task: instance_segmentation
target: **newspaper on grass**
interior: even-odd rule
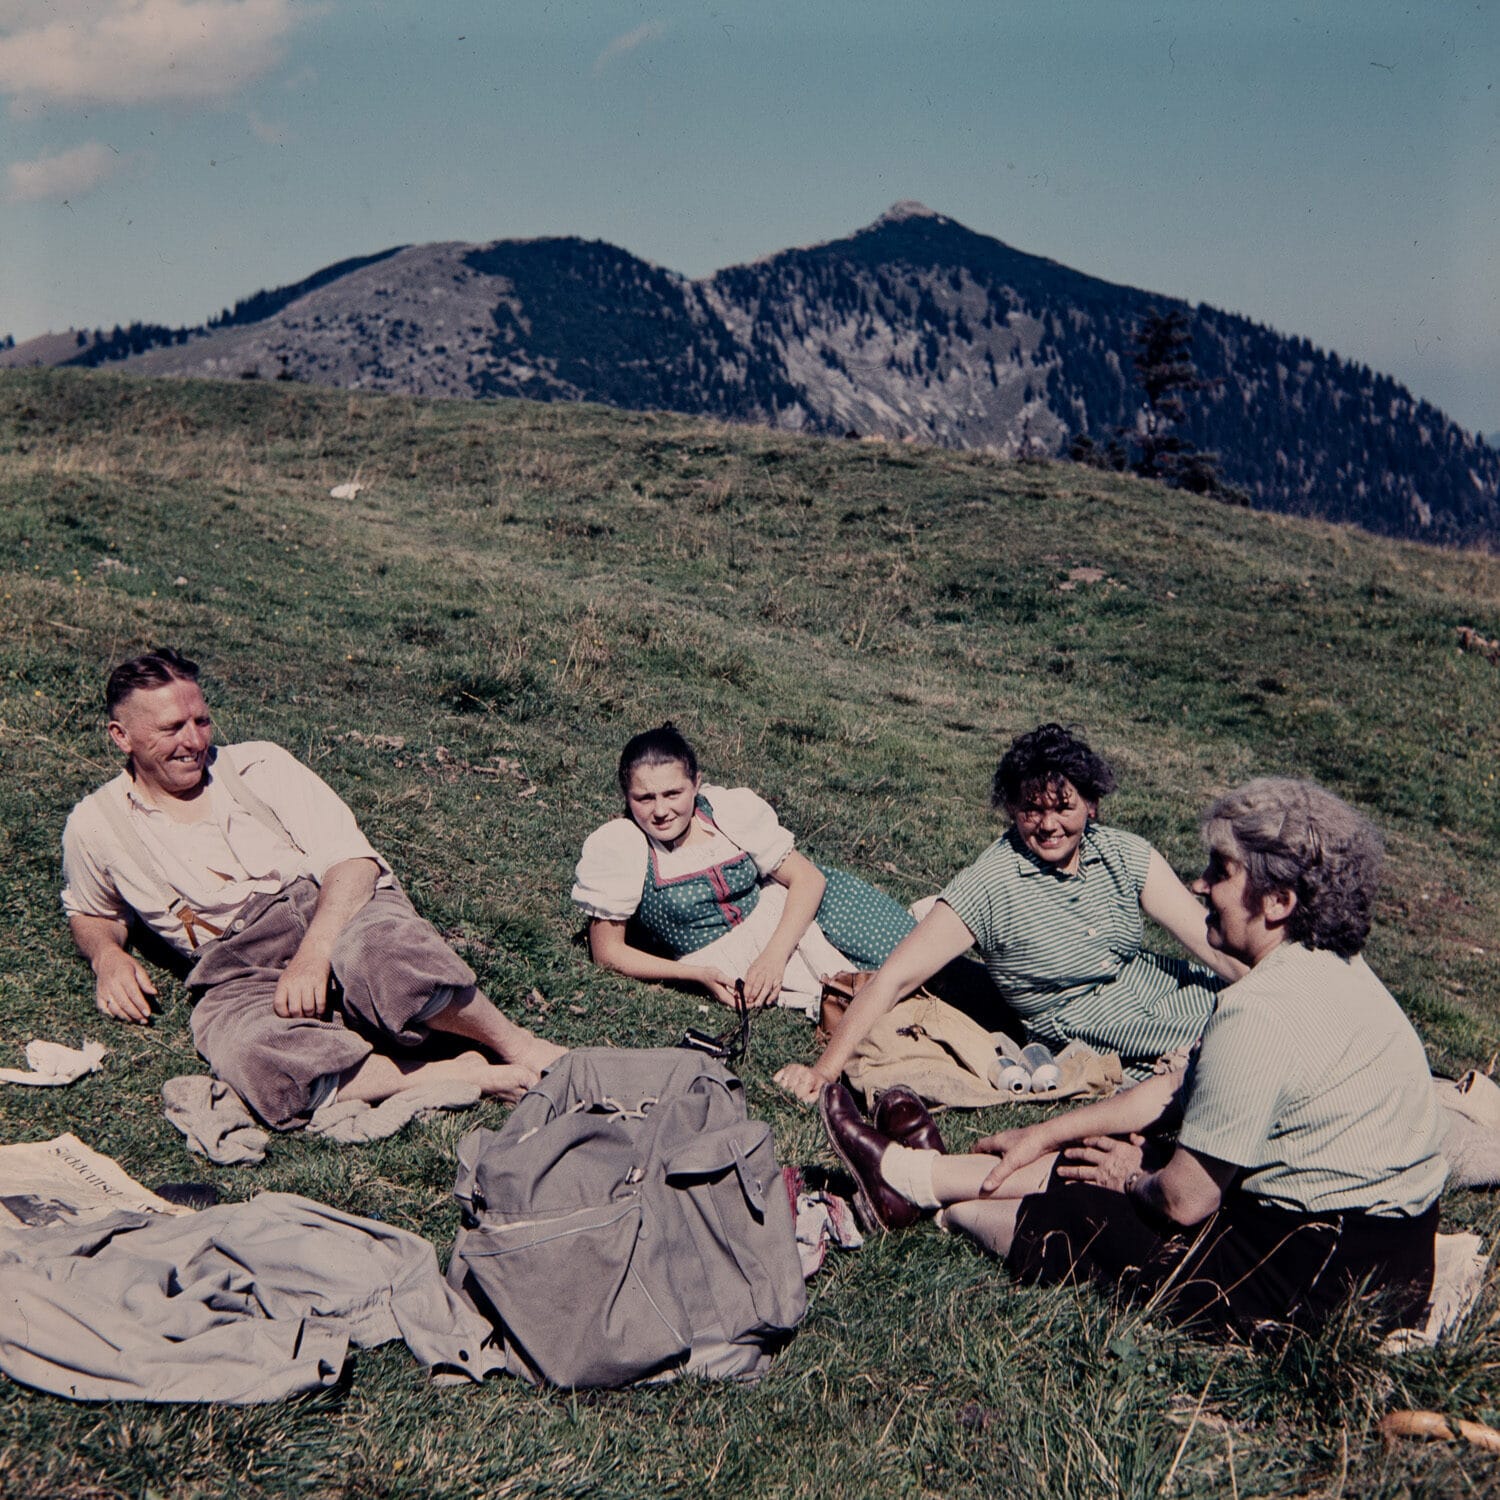
[[[191,1212],[156,1195],[134,1180],[112,1159],[93,1150],[70,1133],[48,1141],[0,1145],[0,1227],[22,1228],[96,1219],[118,1210],[173,1215]]]

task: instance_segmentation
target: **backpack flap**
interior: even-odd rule
[[[796,1245],[794,1217],[775,1158],[770,1128],[764,1122],[750,1121],[678,1142],[670,1157],[661,1183],[662,1214],[677,1224],[670,1241],[677,1263],[672,1283],[692,1321],[694,1358],[690,1366],[702,1373],[748,1373],[724,1369],[730,1350],[763,1349],[799,1324],[806,1311],[806,1292]],[[709,1359],[716,1340],[727,1346]]]
[[[764,1121],[746,1121],[708,1134],[692,1137],[678,1144],[664,1165],[667,1181],[685,1187],[689,1178],[716,1179],[733,1170],[747,1204],[758,1219],[763,1219],[766,1211],[767,1184],[750,1158],[759,1152],[762,1168],[770,1155],[769,1169],[780,1186],[780,1173],[772,1155],[763,1149],[771,1143],[771,1129]]]

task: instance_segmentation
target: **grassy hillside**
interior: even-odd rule
[[[106,1069],[68,1090],[0,1092],[0,1140],[41,1139],[71,1129],[149,1183],[205,1174],[231,1198],[285,1188],[452,1243],[453,1147],[467,1129],[504,1118],[496,1104],[357,1150],[286,1137],[261,1168],[213,1169],[189,1157],[159,1111],[162,1080],[197,1068],[179,992],[147,1032],[103,1021],[57,911],[58,835],[70,804],[113,772],[98,699],[110,663],[164,641],[203,661],[222,739],[277,738],[344,794],[426,913],[455,938],[499,1002],[567,1043],[661,1043],[698,1019],[696,998],[601,974],[587,965],[566,892],[582,837],[617,808],[612,765],[626,735],[670,715],[697,741],[711,778],[756,785],[815,856],[854,867],[906,899],[933,890],[994,836],[987,780],[1008,737],[1046,717],[1080,723],[1121,772],[1109,817],[1153,839],[1183,873],[1196,871],[1196,815],[1211,794],[1260,771],[1314,775],[1371,811],[1387,834],[1391,859],[1371,960],[1417,1021],[1439,1072],[1488,1063],[1500,1045],[1500,668],[1456,646],[1459,625],[1500,636],[1500,559],[1435,551],[1211,504],[1071,466],[1022,466],[943,451],[810,441],[679,418],[527,404],[428,404],[276,385],[152,384],[83,373],[6,373],[0,391],[0,1064],[33,1035],[108,1043]],[[1494,1462],[1437,1447],[1384,1453],[1372,1423],[1395,1404],[1500,1420],[1495,1289],[1456,1346],[1386,1361],[1349,1329],[1278,1359],[1194,1343],[1074,1291],[1020,1291],[967,1245],[923,1229],[834,1261],[813,1284],[805,1330],[757,1390],[686,1385],[570,1399],[495,1380],[482,1389],[432,1389],[399,1347],[362,1355],[348,1396],[260,1409],[86,1408],[0,1385],[0,1494],[50,1495],[994,1494],[1025,1486],[1064,1495],[1468,1492],[1495,1484]],[[811,1055],[807,1023],[779,1013],[760,1019],[746,1076],[751,1106],[773,1122],[782,1160],[832,1164],[814,1120],[769,1083],[781,1061]],[[1445,1223],[1500,1229],[1492,1199],[1454,1193]],[[966,1144],[997,1118],[953,1118],[949,1143]],[[330,486],[358,477],[355,500],[331,500]]]

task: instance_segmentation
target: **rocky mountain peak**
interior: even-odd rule
[[[923,218],[940,220],[945,217],[916,200],[905,199],[898,201],[876,219],[870,227],[874,228],[903,223],[909,220]]]
[[[337,263],[293,285],[255,294],[197,329],[133,325],[0,351],[0,365],[125,362],[137,373],[278,379],[424,395],[599,401],[626,408],[679,410],[809,432],[912,440],[1023,457],[1074,453],[1109,466],[1140,424],[1146,398],[1135,364],[1142,327],[1166,311],[1184,319],[1201,383],[1178,432],[1253,504],[1444,542],[1500,540],[1500,456],[1387,377],[1231,314],[1107,282],[978,233],[914,200],[902,200],[848,238],[787,251],[694,282],[606,243],[573,237],[409,246]]]

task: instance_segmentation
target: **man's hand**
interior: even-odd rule
[[[321,1017],[326,1009],[331,966],[327,960],[298,950],[278,980],[273,1003],[275,1013],[284,1018],[307,1017]]]
[[[152,1001],[157,991],[146,969],[122,948],[111,946],[101,949],[95,957],[94,965],[96,976],[96,1003],[101,1012],[118,1020],[141,1024],[149,1022],[153,1010]]]
[[[1111,1137],[1091,1137],[1065,1150],[1057,1170],[1060,1177],[1093,1184],[1122,1193],[1131,1175],[1141,1170],[1144,1136],[1134,1132],[1127,1140]]]
[[[273,1003],[275,1013],[285,1018],[323,1016],[327,1005],[333,952],[340,935],[351,919],[369,902],[375,890],[380,866],[372,859],[352,858],[331,866],[323,875],[316,909],[297,950],[278,980]]]

